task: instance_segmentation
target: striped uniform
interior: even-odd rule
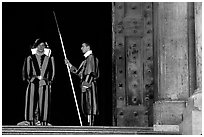
[[[25,120],[29,121],[33,121],[35,116],[35,112],[36,108],[38,108],[39,116],[39,120],[43,122],[48,122],[49,116],[50,108],[51,90],[51,83],[53,80],[55,72],[54,63],[54,59],[53,57],[49,57],[44,54],[41,56],[34,54],[35,55],[28,56],[25,61],[24,63],[23,70],[23,80],[27,80],[29,84],[28,84],[26,92],[25,107]],[[37,76],[42,76],[41,80],[38,79]]]
[[[81,80],[81,88],[84,86],[88,87],[85,92],[83,91],[82,90],[81,100],[81,104],[82,110],[85,115],[98,115],[99,113],[98,109],[98,105],[97,88],[96,81],[99,77],[98,59],[92,54],[91,54],[87,57],[86,57],[84,61],[83,61],[78,69],[75,68],[77,67],[72,66],[71,69],[71,71],[79,76]]]

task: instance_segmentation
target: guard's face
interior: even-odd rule
[[[81,48],[82,52],[82,53],[86,53],[89,49],[88,45],[87,47],[86,44],[83,43]]]
[[[44,52],[45,44],[43,42],[39,44],[37,48],[38,52]]]

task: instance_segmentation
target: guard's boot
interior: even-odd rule
[[[95,125],[94,124],[94,115],[92,115],[91,118],[91,126]]]
[[[89,119],[88,117],[88,122],[89,126],[93,126],[94,124],[94,115],[88,115]]]
[[[34,126],[35,124],[35,122],[34,121],[30,121],[30,126]]]
[[[92,122],[91,118],[91,115],[88,115],[88,125],[91,126],[91,120]]]
[[[41,123],[42,126],[47,126],[47,122],[44,121],[42,122]]]

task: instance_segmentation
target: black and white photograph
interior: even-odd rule
[[[87,2],[83,1],[71,2],[53,2],[5,2],[2,5],[2,99],[2,135],[202,135],[202,2],[139,2],[135,1],[127,2],[107,1]]]

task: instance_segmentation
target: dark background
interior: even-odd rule
[[[24,121],[24,116],[25,96],[27,84],[22,81],[22,68],[25,57],[30,54],[30,46],[37,38],[42,37],[46,39],[52,51],[55,61],[56,71],[55,80],[52,86],[52,94],[51,101],[52,105],[51,114],[51,125],[78,126],[80,125],[78,118],[77,112],[66,66],[64,63],[64,58],[59,36],[53,14],[53,10],[55,11],[63,41],[67,56],[72,64],[78,67],[83,59],[83,55],[80,50],[82,42],[88,42],[93,45],[92,50],[99,60],[100,78],[98,81],[99,103],[100,114],[97,118],[96,125],[112,125],[112,88],[111,84],[112,74],[111,70],[112,56],[112,26],[111,3],[98,2],[94,3],[90,2],[83,3],[79,2],[74,3],[70,2],[34,3],[24,3],[20,2],[16,3],[10,3],[3,2],[2,5],[2,119],[3,125],[15,125],[19,122]],[[79,79],[74,75],[72,75],[74,85],[79,106],[80,108],[80,98]],[[82,119],[84,123],[84,118],[82,115]]]

